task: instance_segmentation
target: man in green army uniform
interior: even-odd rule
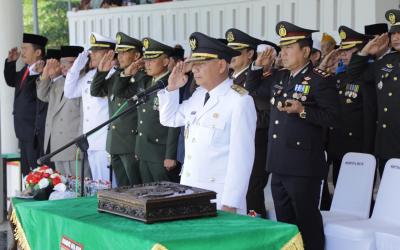
[[[166,127],[161,125],[159,119],[159,104],[157,94],[154,93],[146,97],[146,102],[138,107],[138,135],[136,138],[136,156],[139,160],[140,164],[140,172],[143,183],[158,181],[171,180],[170,176],[173,176],[173,171],[177,166],[177,144],[179,133],[179,129]],[[144,79],[126,79],[121,78],[116,91],[116,95],[123,98],[129,98],[135,95],[138,91],[141,92],[157,83],[159,81],[163,81],[167,86],[169,74],[168,67],[170,57],[175,50],[171,47],[149,38],[142,39],[144,50],[144,64],[146,72],[151,78],[150,80]],[[140,63],[136,63],[136,69],[140,69]]]
[[[114,70],[113,66],[114,52],[110,51],[104,56],[98,67],[98,71],[95,76],[91,85],[91,95],[98,97],[108,97],[109,109],[110,118],[125,110],[129,100],[115,96],[115,89],[121,77],[126,78],[124,73],[129,70],[129,66],[140,59],[142,56],[142,45],[141,41],[128,36],[120,31],[116,36],[117,41],[115,50],[118,55],[118,60],[120,68]],[[111,164],[114,170],[118,186],[122,186],[133,185],[142,183],[139,170],[139,163],[135,156],[135,145],[137,133],[137,112],[133,111],[115,120],[109,125],[107,137],[106,149],[111,156]],[[142,71],[138,71],[132,79],[148,79],[149,77]]]

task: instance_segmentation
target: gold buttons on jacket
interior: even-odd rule
[[[142,109],[142,112],[146,112],[146,109]]]
[[[386,106],[384,109],[384,112],[387,112],[388,110],[388,108]]]
[[[112,128],[113,130],[117,128],[116,127],[115,125],[112,125]]]

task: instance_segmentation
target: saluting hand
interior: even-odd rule
[[[55,59],[50,59],[46,61],[46,67],[48,67],[48,74],[51,79],[53,79],[58,76],[61,75],[61,67],[59,61]]]
[[[339,49],[335,49],[337,50],[333,50],[328,54],[326,55],[318,66],[318,68],[324,71],[328,71],[331,72],[331,71],[336,69],[339,60],[339,56],[341,52]]]
[[[38,73],[42,73],[44,69],[45,65],[45,62],[42,60],[38,61],[35,65],[34,70]]]
[[[124,69],[124,73],[126,76],[130,76],[135,75],[138,71],[144,67],[144,62],[143,58],[141,58],[136,61],[132,62],[128,67]]]
[[[81,71],[86,65],[89,59],[89,52],[87,51],[82,51],[75,60],[72,66],[69,71],[71,72],[75,72],[77,73]]]
[[[11,62],[16,61],[19,59],[21,53],[20,52],[17,47],[15,47],[11,49],[8,54],[7,61],[7,62]]]
[[[101,72],[107,72],[111,70],[111,69],[114,65],[113,61],[115,53],[113,52],[115,51],[110,50],[104,55],[100,62],[98,66],[98,71]]]
[[[169,77],[168,81],[168,85],[167,87],[168,91],[173,91],[182,87],[185,85],[188,79],[188,77],[185,73],[185,67],[184,62],[178,62],[173,69]]]
[[[266,68],[268,68],[269,69],[271,67],[275,60],[274,53],[274,48],[270,47],[268,47],[262,52],[257,55],[257,58],[255,62],[255,66]]]
[[[368,42],[361,51],[361,54],[364,55],[371,55],[376,56],[374,55],[379,55],[383,54],[384,51],[388,49],[390,39],[387,33],[385,33],[381,35],[376,37]]]

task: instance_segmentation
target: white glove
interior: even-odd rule
[[[87,63],[89,59],[89,51],[82,51],[75,60],[71,68],[70,67],[70,71],[74,73],[79,73],[84,68]]]

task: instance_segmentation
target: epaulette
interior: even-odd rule
[[[328,77],[329,75],[330,77],[330,73],[328,73],[318,68],[314,68],[313,71],[314,73],[324,78]]]
[[[242,96],[248,94],[248,91],[244,88],[236,84],[234,84],[230,87],[240,95]]]

